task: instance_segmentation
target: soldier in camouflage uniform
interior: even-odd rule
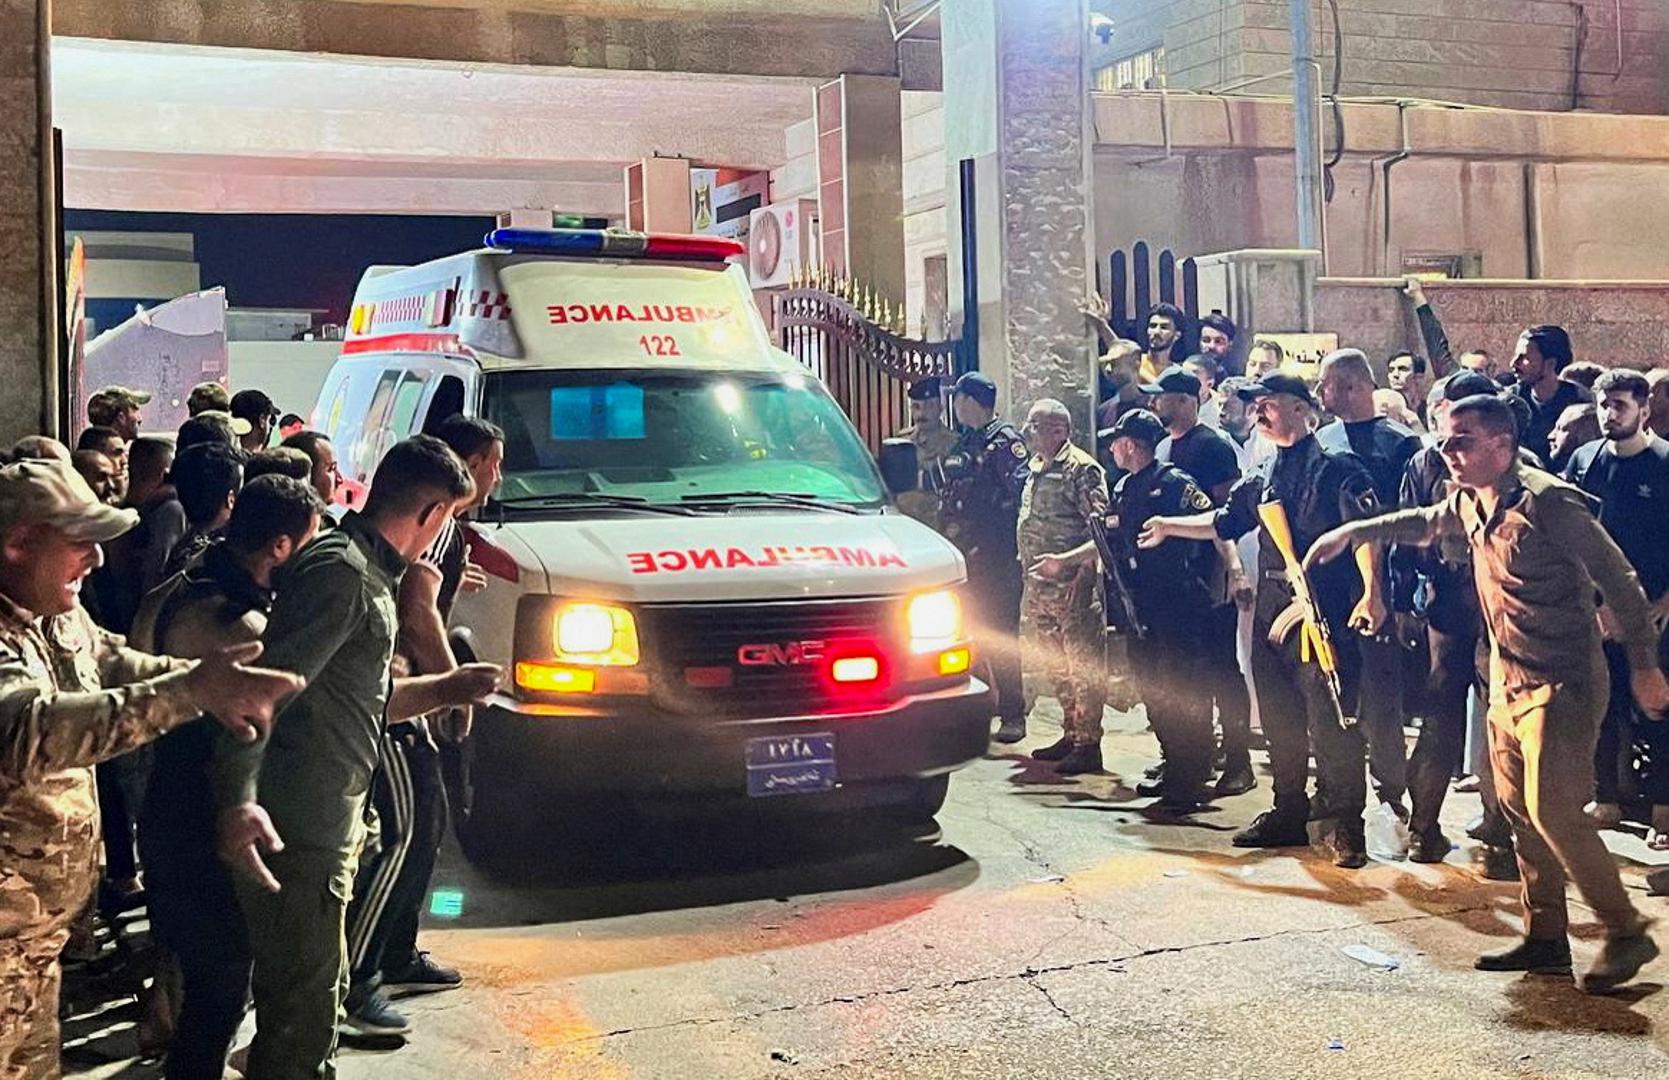
[[[930,526],[936,526],[940,510],[941,493],[945,484],[943,461],[958,445],[958,435],[945,423],[942,381],[937,376],[920,379],[911,384],[908,391],[911,424],[898,433],[915,445],[919,475],[917,489],[898,495],[897,505],[902,512]]]
[[[199,664],[137,652],[94,624],[78,601],[81,581],[103,561],[99,545],[127,531],[137,520],[136,512],[103,505],[67,463],[26,460],[0,469],[0,1079],[57,1076],[59,959],[71,923],[89,901],[98,878],[99,819],[92,766],[137,747],[196,717],[211,700],[227,726],[250,737],[270,723],[274,703],[301,686],[288,675],[240,666],[259,653],[259,645],[224,651]]]
[[[1091,521],[1106,516],[1109,502],[1105,471],[1092,455],[1070,442],[1072,423],[1069,411],[1059,400],[1043,399],[1033,405],[1026,424],[1033,451],[1022,499],[1017,532],[1021,565],[1027,569],[1023,599],[1024,620],[1050,674],[1064,714],[1064,735],[1058,742],[1033,752],[1034,759],[1057,762],[1056,773],[1073,776],[1102,769],[1101,741],[1106,688],[1104,644],[1105,622],[1100,574],[1094,562],[1066,567],[1059,576],[1047,576],[1042,557],[1076,548],[1092,540]]]

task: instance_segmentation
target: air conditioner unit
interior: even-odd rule
[[[819,246],[818,227],[818,203],[811,199],[797,199],[752,210],[750,218],[748,267],[751,286],[758,289],[785,286],[798,270],[816,265]]]

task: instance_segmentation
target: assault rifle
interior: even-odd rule
[[[1354,721],[1343,710],[1336,652],[1330,632],[1295,544],[1290,523],[1283,505],[1278,500],[1259,504],[1258,517],[1282,557],[1286,578],[1294,594],[1293,602],[1274,620],[1268,635],[1271,644],[1282,645],[1295,629],[1300,633],[1299,653],[1301,663],[1315,662],[1321,670],[1335,717],[1342,728],[1349,728]]]
[[[1127,575],[1132,568],[1132,560],[1121,537],[1116,539],[1108,533],[1104,517],[1091,512],[1088,516],[1089,527],[1110,587],[1108,597],[1117,628],[1139,640],[1146,639],[1147,628],[1138,615],[1133,593]]]

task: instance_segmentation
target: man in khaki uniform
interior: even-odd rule
[[[1106,516],[1109,502],[1105,471],[1095,458],[1071,442],[1072,422],[1064,403],[1044,398],[1032,406],[1026,426],[1033,452],[1022,497],[1017,532],[1021,565],[1026,571],[1022,606],[1024,621],[1050,673],[1063,711],[1064,738],[1033,753],[1036,760],[1057,761],[1056,773],[1069,776],[1101,770],[1102,715],[1106,692],[1104,644],[1105,624],[1099,567],[1094,561],[1060,568],[1059,576],[1044,577],[1043,556],[1075,549],[1092,539],[1091,521]]]
[[[945,408],[941,380],[935,375],[915,381],[908,389],[911,425],[899,431],[900,437],[907,438],[915,445],[919,476],[918,489],[900,494],[897,499],[898,507],[902,512],[930,526],[935,526],[939,516],[940,494],[944,482],[943,459],[958,446],[958,436],[944,421]]]
[[[1631,564],[1592,514],[1581,490],[1518,461],[1517,423],[1508,403],[1494,395],[1476,395],[1454,403],[1440,451],[1458,488],[1442,503],[1344,525],[1316,539],[1306,562],[1326,562],[1354,544],[1388,542],[1424,545],[1463,537],[1469,546],[1478,596],[1490,637],[1489,713],[1491,754],[1498,797],[1513,827],[1522,885],[1526,940],[1508,950],[1478,957],[1479,970],[1556,974],[1570,970],[1566,881],[1574,882],[1607,933],[1601,952],[1580,980],[1583,991],[1607,992],[1630,979],[1659,952],[1643,918],[1626,895],[1613,859],[1582,808],[1594,789],[1594,750],[1609,697],[1609,679],[1594,601],[1596,587],[1617,626],[1615,636],[1630,657],[1631,689],[1644,712],[1661,717],[1669,706],[1669,685],[1656,662],[1657,637],[1644,591]]]
[[[138,518],[134,511],[103,505],[67,463],[26,460],[0,469],[0,1079],[57,1076],[59,958],[71,923],[90,900],[98,875],[99,821],[92,765],[127,752],[196,717],[210,701],[227,727],[249,739],[269,726],[274,704],[303,685],[294,676],[241,666],[259,654],[259,645],[224,651],[197,663],[139,653],[94,624],[79,603],[80,583],[103,560],[99,545],[127,531]]]

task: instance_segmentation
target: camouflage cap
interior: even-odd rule
[[[118,414],[130,408],[139,408],[153,399],[150,393],[112,384],[97,391],[87,400],[87,410],[89,422],[95,425],[109,426]]]
[[[241,437],[249,434],[253,431],[253,427],[249,420],[232,414],[222,409],[207,409],[197,413],[195,417],[208,417],[225,422],[231,429],[236,436]]]
[[[188,394],[187,405],[189,414],[194,416],[204,411],[215,410],[225,412],[230,410],[230,396],[226,388],[218,382],[210,381],[196,384]]]
[[[139,517],[135,510],[109,506],[100,501],[84,479],[67,463],[54,460],[27,460],[0,468],[0,531],[20,525],[40,524],[55,527],[74,539],[101,542],[112,540],[126,533],[138,523]]]

